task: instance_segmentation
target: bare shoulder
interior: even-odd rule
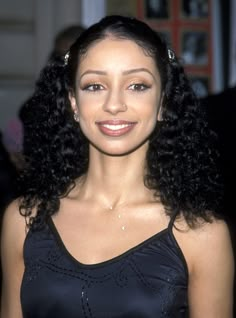
[[[204,250],[209,248],[222,249],[223,246],[231,246],[231,242],[229,230],[227,225],[225,221],[214,218],[213,217],[212,222],[207,222],[199,221],[199,223],[195,228],[190,228],[182,218],[176,225],[176,229],[174,231],[178,241],[180,239],[180,244],[186,246],[187,249],[190,245],[192,249],[193,248],[196,253],[199,251],[203,252]]]
[[[2,244],[11,244],[11,246],[14,241],[14,245],[23,243],[25,237],[26,231],[26,225],[25,218],[20,214],[19,205],[19,200],[16,200],[9,204],[9,205],[6,209],[3,216],[2,229]]]
[[[17,199],[13,201],[6,207],[6,209],[4,213],[4,219],[12,218],[17,219],[21,220],[19,219],[21,218],[17,218],[20,216],[20,199]]]
[[[200,242],[198,243],[203,244],[202,245],[206,244],[210,247],[217,249],[215,250],[220,250],[225,247],[231,247],[231,240],[230,236],[229,229],[225,221],[221,220],[213,220],[213,222],[211,223],[207,223],[202,226],[202,229],[199,229],[199,234]]]
[[[221,241],[225,239],[229,239],[229,232],[228,227],[225,221],[213,218],[211,222],[204,222],[198,226],[192,231],[194,233],[191,235],[197,235],[200,239],[200,244],[203,240],[204,243],[206,239],[209,242],[217,240]]]
[[[194,228],[190,228],[182,218],[177,222],[176,227],[174,230],[174,233],[179,244],[185,256],[190,271],[195,267],[200,265],[201,260],[204,262],[206,262],[214,257],[222,258],[227,253],[231,261],[232,249],[231,240],[229,230],[227,225],[225,221],[214,218],[213,217],[212,222],[206,222],[200,221],[198,225]]]
[[[19,200],[14,200],[7,208],[4,213],[2,226],[1,241],[1,252],[2,274],[2,284],[1,307],[1,313],[2,317],[22,317],[20,301],[20,287],[23,275],[24,268],[23,253],[23,247],[26,235],[26,225],[24,217],[20,215],[19,206]]]
[[[213,219],[211,223],[203,222],[193,229],[188,228],[184,222],[181,223],[182,230],[175,230],[174,233],[185,257],[188,266],[189,274],[189,297],[191,317],[212,317],[217,318],[223,317],[232,318],[233,291],[234,269],[234,261],[230,235],[227,224],[222,220]]]
[[[25,219],[20,213],[20,199],[16,199],[9,204],[4,212],[3,219],[3,223],[4,225],[8,225],[12,224],[13,226],[23,224],[25,224]]]
[[[224,222],[226,221],[214,219],[211,223],[205,223],[195,229],[191,231],[190,240],[194,253],[192,251],[192,259],[194,263],[194,269],[201,268],[201,265],[205,266],[210,263],[213,266],[220,271],[221,270],[220,266],[229,267],[232,271],[233,261],[233,256],[231,240],[229,230],[227,224]]]

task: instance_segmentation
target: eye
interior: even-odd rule
[[[91,84],[85,85],[82,89],[82,90],[94,92],[102,90],[104,90],[104,87],[100,84],[98,84],[94,83],[96,84]]]
[[[136,91],[144,91],[150,88],[151,87],[147,85],[142,83],[136,83],[129,86],[130,91],[131,90]]]

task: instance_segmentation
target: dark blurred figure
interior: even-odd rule
[[[60,31],[56,36],[54,41],[53,48],[48,58],[48,62],[55,60],[58,57],[66,54],[70,47],[85,29],[84,27],[78,24],[79,25],[72,25],[65,28]],[[24,155],[24,146],[25,138],[27,134],[27,123],[32,119],[28,118],[28,113],[27,106],[31,99],[31,97],[29,97],[24,104],[20,107],[18,115],[23,127],[23,138],[22,143],[23,153]]]
[[[229,219],[235,229],[236,220],[235,207],[235,192],[236,170],[235,140],[235,129],[236,107],[236,85],[235,87],[227,89],[221,93],[209,96],[202,99],[202,105],[206,111],[206,112],[211,129],[215,131],[218,136],[218,143],[220,154],[220,167],[223,174],[225,189],[224,208],[226,215]]]
[[[3,131],[2,132],[2,142],[5,148],[9,155],[12,162],[19,171],[22,167],[22,149],[23,133],[22,124],[18,117],[11,117],[6,123]]]
[[[23,168],[23,160],[21,154],[23,145],[23,141],[24,127],[22,127],[22,122],[20,116],[17,118],[11,118],[7,124],[5,130],[3,131],[3,135],[4,143],[11,157],[11,159],[19,170]],[[70,47],[80,34],[84,31],[84,27],[80,25],[71,25],[61,30],[56,36],[53,44],[53,48],[50,54],[49,53],[48,61],[52,60],[59,56],[66,54]],[[24,107],[24,105],[21,106]]]
[[[49,57],[49,61],[50,60],[58,56],[65,55],[67,51],[68,51],[70,47],[78,37],[85,29],[85,28],[80,25],[72,25],[60,31],[56,36],[54,42],[54,46],[52,51]]]
[[[235,260],[236,262],[236,217],[235,198],[236,166],[236,154],[235,150],[236,142],[235,143],[236,129],[235,123],[236,115],[236,86],[227,89],[221,93],[209,96],[201,100],[202,104],[206,112],[211,129],[215,131],[218,137],[218,144],[220,155],[220,167],[223,177],[225,193],[224,196],[224,202],[223,210],[231,232],[233,246],[234,250]],[[234,282],[235,286],[235,301],[236,299],[236,282]],[[234,310],[234,317],[236,317],[236,308]],[[236,307],[236,300],[234,306]]]

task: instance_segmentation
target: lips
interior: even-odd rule
[[[109,136],[113,136],[118,137],[128,133],[134,128],[137,123],[137,122],[126,121],[122,120],[108,120],[106,121],[102,121],[96,122],[96,124],[101,132],[105,135]]]

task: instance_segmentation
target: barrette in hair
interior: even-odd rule
[[[168,50],[168,57],[170,62],[173,62],[175,59],[175,54],[173,50],[169,49]]]
[[[64,64],[65,66],[68,65],[69,55],[70,57],[70,52],[68,51],[64,56]]]

